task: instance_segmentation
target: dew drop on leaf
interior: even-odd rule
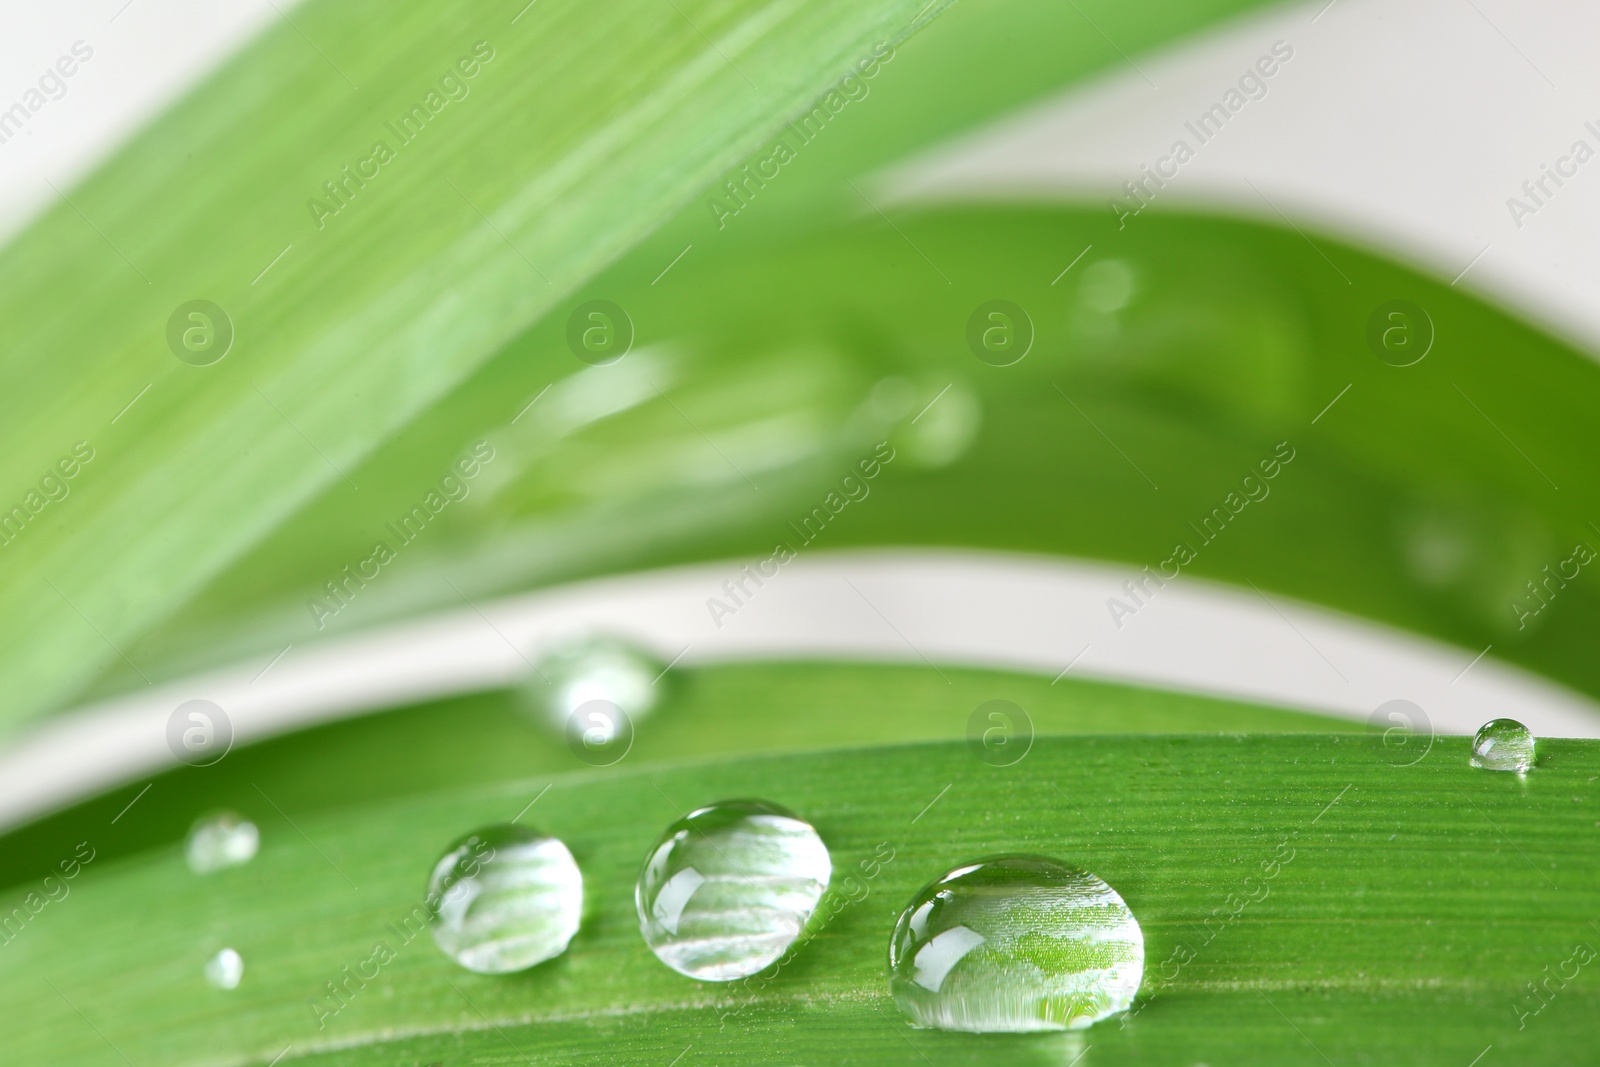
[[[454,843],[435,864],[427,888],[427,903],[431,916],[430,930],[437,946],[455,962],[476,973],[499,974],[523,970],[562,954],[580,926],[584,881],[575,859],[563,841],[517,825],[505,824],[482,828]]]
[[[1145,946],[1141,927],[1118,892],[1090,872],[1037,856],[1002,856],[960,865],[922,889],[900,916],[890,942],[891,991],[901,1011],[918,1027],[971,1032],[1019,1032],[1084,1028],[1130,1006],[1142,982]]]
[[[1535,738],[1529,729],[1518,721],[1507,718],[1496,718],[1482,725],[1475,734],[1472,746],[1471,765],[1483,769],[1524,773],[1532,767],[1535,761]]]
[[[756,974],[778,960],[802,933],[830,880],[833,865],[827,848],[814,828],[785,809],[760,801],[736,800],[703,807],[670,826],[648,856],[636,888],[636,904],[643,938],[661,961],[682,975],[705,981],[729,981]]]
[[[220,990],[231,990],[237,988],[242,978],[243,968],[243,960],[239,953],[231,948],[223,948],[205,964],[204,971],[207,983]]]
[[[617,706],[634,722],[647,716],[657,704],[662,687],[655,682],[664,668],[649,654],[626,642],[611,637],[584,637],[567,639],[545,650],[537,659],[522,688],[523,703],[540,722],[557,731],[566,730],[575,711],[591,701],[605,701]]]
[[[185,854],[188,865],[196,874],[206,874],[247,863],[254,858],[259,848],[260,836],[256,825],[238,814],[224,811],[203,817],[193,825],[186,839]]]

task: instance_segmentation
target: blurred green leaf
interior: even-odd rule
[[[1585,472],[1600,461],[1584,412],[1600,405],[1600,367],[1582,354],[1445,283],[1320,235],[1315,249],[1298,232],[1232,220],[1146,213],[1124,231],[1098,209],[975,206],[897,211],[894,228],[875,215],[802,235],[776,233],[768,246],[698,246],[660,285],[642,255],[626,258],[591,287],[623,303],[638,325],[640,350],[611,367],[583,368],[565,351],[559,315],[539,324],[361,467],[362,494],[337,487],[293,518],[131,653],[149,672],[172,673],[280,649],[320,633],[306,603],[433,483],[473,432],[494,443],[498,455],[467,498],[332,621],[334,630],[590,574],[768,552],[884,436],[901,455],[809,551],[865,545],[933,545],[1109,559],[1155,568],[1186,541],[1199,557],[1182,572],[1285,594],[1457,644],[1464,665],[1482,650],[1600,696],[1600,596],[1587,576],[1566,584],[1524,628],[1513,604],[1537,603],[1526,587],[1596,534],[1600,494]],[[1026,308],[1038,333],[1031,353],[1012,367],[988,367],[968,350],[963,333],[973,308],[1000,294]],[[1367,322],[1378,306],[1401,296],[1427,309],[1437,339],[1416,366],[1391,367],[1367,347]],[[1215,538],[1199,526],[1284,441],[1296,458]],[[1099,311],[1092,287],[1110,272],[1126,278],[1125,306]],[[582,420],[577,396],[635,398]],[[1090,244],[1094,249],[1064,278],[1061,270]],[[128,686],[134,675],[125,668],[107,686]]]
[[[922,48],[897,47],[947,7],[947,0],[802,3],[733,0],[607,5],[439,0],[409,5],[301,3],[0,252],[0,306],[12,328],[0,348],[0,381],[12,403],[0,453],[0,507],[23,506],[26,534],[8,545],[0,667],[12,681],[0,718],[13,724],[69,700],[109,665],[102,693],[237,653],[239,645],[201,640],[151,657],[133,643],[267,538],[317,501],[349,492],[365,525],[384,521],[393,482],[372,468],[373,453],[451,395],[492,355],[521,359],[515,339],[544,312],[565,316],[571,290],[636,245],[652,279],[699,239],[737,248],[747,237],[718,230],[706,205],[738,163],[770,148],[772,135],[887,48],[877,75],[846,87],[857,104],[770,190],[768,219],[740,217],[744,236],[839,216],[847,178],[1221,17],[1259,5],[1259,0],[1150,0],[1139,5],[1010,0],[970,5]],[[187,367],[166,351],[169,318],[197,297],[221,305],[235,332],[231,352],[210,368]],[[457,455],[529,398],[491,391],[493,405],[405,440],[429,442],[421,483],[436,482]],[[39,484],[80,441],[95,457],[67,486],[72,502],[44,503]],[[396,132],[415,104],[433,112],[412,144]],[[560,542],[541,548],[555,570],[570,562]],[[841,383],[823,378],[809,399],[820,402]],[[395,158],[372,165],[381,138]],[[330,545],[353,529],[323,529]]]
[[[432,2],[396,7],[370,2],[298,6],[0,253],[0,314],[11,325],[0,348],[0,386],[10,401],[0,465],[5,507],[21,507],[0,593],[0,667],[9,682],[0,718],[13,723],[58,703],[137,635],[322,490],[336,483],[359,495],[353,472],[371,450],[437,400],[584,279],[622,254],[797,111],[946,6],[946,1],[632,0],[606,5]],[[221,305],[235,336],[222,361],[202,368],[168,350],[168,330],[218,353],[224,327],[174,314],[196,298]],[[86,463],[55,502],[55,466],[78,443]]]
[[[872,107],[856,106],[771,198],[781,225],[839,207],[840,181],[1206,22],[1256,5],[1257,0],[1061,5],[1035,0],[975,5],[919,53],[894,47],[948,6],[946,0],[803,4],[729,0],[661,5],[468,4],[439,0],[405,8],[315,1],[298,6],[32,225],[0,255],[0,307],[14,326],[0,350],[0,380],[12,402],[0,478],[25,534],[8,543],[0,669],[14,682],[0,715],[13,723],[63,703],[108,664],[118,673],[106,685],[142,684],[176,666],[146,659],[131,644],[291,517],[331,491],[359,495],[367,459],[581,283],[646,237],[652,277],[708,228],[707,196],[789,119],[808,111],[876,55],[906,75],[849,84],[848,96],[874,91]],[[169,334],[203,340],[232,332],[231,350],[213,367],[189,367],[167,351]],[[75,449],[94,458],[65,487],[73,501],[48,502]],[[493,416],[480,415],[464,434],[452,432],[446,452],[468,446]],[[220,307],[227,322],[189,319],[197,298]],[[186,649],[189,660],[226,651]]]

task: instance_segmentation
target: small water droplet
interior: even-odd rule
[[[704,981],[729,981],[755,974],[779,959],[801,934],[828,885],[832,871],[830,853],[813,827],[783,808],[760,801],[736,799],[701,808],[670,826],[650,853],[636,886],[636,904],[643,938],[659,959],[678,973]]]
[[[222,990],[231,990],[237,988],[242,978],[244,964],[241,955],[232,948],[223,948],[205,964],[204,972],[207,982],[215,988]]]
[[[1085,307],[1104,314],[1109,314],[1121,310],[1133,299],[1137,288],[1136,278],[1132,268],[1127,262],[1119,259],[1107,259],[1088,264],[1083,268],[1078,293],[1080,300]]]
[[[1524,724],[1509,718],[1496,718],[1486,723],[1478,729],[1473,739],[1471,765],[1483,769],[1524,773],[1532,767],[1535,761],[1535,737]]]
[[[891,990],[901,1011],[918,1027],[974,1032],[1020,1032],[1082,1028],[1130,1006],[1141,984],[1144,964],[1143,930],[1119,894],[1095,874],[1037,856],[1002,856],[958,866],[924,888],[899,917],[890,945]]]
[[[196,874],[205,874],[247,863],[257,855],[260,839],[257,825],[234,812],[222,811],[203,817],[193,825],[186,840],[185,853],[188,865]]]
[[[504,824],[482,828],[454,843],[435,864],[427,888],[427,903],[432,914],[431,933],[440,950],[465,968],[479,973],[498,974],[523,970],[563,953],[580,926],[584,881],[573,855],[562,841],[516,825]]]
[[[608,637],[569,638],[549,647],[538,658],[535,671],[527,676],[522,692],[525,705],[545,724],[556,731],[566,731],[575,712],[592,701],[604,701],[617,706],[634,722],[644,718],[655,708],[662,691],[656,681],[664,668],[653,656],[626,642]]]

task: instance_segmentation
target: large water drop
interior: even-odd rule
[[[207,816],[195,822],[186,839],[185,852],[188,865],[195,873],[204,874],[247,863],[257,854],[260,836],[256,825],[238,814],[224,811]]]
[[[1471,765],[1483,769],[1524,773],[1532,767],[1535,761],[1535,738],[1529,729],[1518,721],[1507,718],[1495,718],[1480,727],[1473,738]]]
[[[1141,927],[1119,894],[1094,874],[1041,857],[1003,856],[958,866],[924,888],[899,917],[890,945],[891,991],[902,1012],[918,1027],[974,1032],[1017,1032],[1082,1028],[1130,1006],[1143,980],[1144,945]]]
[[[784,809],[761,801],[727,801],[699,809],[670,826],[649,855],[636,887],[636,905],[644,939],[660,960],[679,973],[704,981],[729,981],[755,974],[780,958],[801,933],[827,887],[832,871],[830,853],[813,827]]]
[[[482,974],[498,974],[523,970],[561,954],[580,927],[584,880],[573,856],[563,841],[508,823],[483,828],[454,843],[436,863],[428,883],[427,902],[432,915],[431,931],[438,948],[465,968]]]

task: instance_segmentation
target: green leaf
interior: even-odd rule
[[[881,664],[735,663],[675,670],[662,682],[662,705],[641,725],[628,766],[694,759],[965,738],[973,710],[988,700],[1005,699],[1021,706],[1040,735],[1220,732],[1319,732],[1363,729],[1351,720],[1274,709],[1235,700],[1104,683],[1069,675],[1055,681],[1031,675],[948,666],[932,669]],[[345,720],[240,748],[215,769],[181,767],[82,802],[7,834],[0,845],[0,888],[27,883],[55,866],[63,843],[92,837],[107,856],[129,855],[181,840],[199,811],[224,808],[265,815],[262,792],[297,815],[335,812],[382,799],[566,773],[583,765],[540,726],[516,692],[495,691]]]
[[[1526,586],[1594,537],[1600,494],[1584,473],[1600,461],[1583,413],[1600,405],[1600,369],[1591,358],[1449,285],[1332,239],[1232,220],[1147,213],[1123,230],[1100,208],[967,206],[897,212],[893,228],[874,215],[796,236],[780,226],[757,242],[700,246],[653,286],[667,252],[629,256],[590,287],[623,303],[639,325],[641,350],[612,367],[578,369],[563,345],[560,315],[540,323],[360,469],[361,494],[339,485],[284,525],[131,652],[151,672],[175,673],[254,654],[262,661],[321,632],[306,603],[426,492],[474,433],[493,443],[498,456],[471,494],[327,624],[334,631],[580,576],[772,551],[883,435],[902,455],[806,552],[864,545],[933,545],[1096,558],[1156,567],[1186,541],[1198,555],[1182,573],[1285,594],[1437,637],[1461,648],[1463,665],[1482,650],[1600,696],[1600,598],[1586,579],[1569,583],[1523,627],[1513,606],[1539,603]],[[999,293],[1023,305],[1037,325],[1035,348],[1014,367],[987,367],[967,349],[963,330],[973,307]],[[1432,352],[1414,367],[1388,366],[1366,346],[1373,309],[1399,295],[1426,307],[1438,336]],[[1218,537],[1197,529],[1283,441],[1297,457]],[[1133,277],[1131,304],[1112,317],[1087,305],[1082,273],[1109,259]],[[898,378],[915,399],[885,413],[874,391]],[[629,398],[605,412],[575,402],[592,394]],[[1063,278],[1062,269],[1090,244],[1095,251]],[[917,422],[919,411],[950,385],[953,390]],[[139,684],[126,669],[110,685]],[[952,278],[947,286],[918,250]]]
[[[394,7],[371,1],[300,6],[51,210],[0,255],[0,316],[13,325],[0,348],[0,382],[11,402],[0,474],[21,529],[5,548],[9,579],[0,590],[0,667],[9,683],[1,718],[11,723],[59,703],[91,669],[121,657],[121,647],[328,485],[345,483],[366,454],[463,379],[575,286],[621,254],[838,79],[942,10],[946,1],[632,0],[606,5],[432,2]],[[222,362],[200,368],[167,351],[169,317],[197,297],[222,306],[236,334]],[[39,483],[80,440],[88,461],[63,499],[43,504]],[[217,328],[179,315],[173,330]]]
[[[1461,1065],[1490,1045],[1509,1062],[1553,1061],[1593,1040],[1596,997],[1586,971],[1533,999],[1524,984],[1570,971],[1574,952],[1600,941],[1592,780],[1600,771],[1600,744],[1547,740],[1527,778],[1470,769],[1464,738],[1413,739],[1427,754],[1399,753],[1377,735],[1040,737],[1023,761],[1003,769],[980,764],[962,741],[635,767],[407,797],[315,815],[258,802],[265,845],[251,866],[201,878],[189,873],[176,846],[91,865],[0,951],[0,993],[29,1028],[7,1038],[14,1055],[63,1064],[140,1063],[414,1063],[611,1062],[846,1063],[1067,1062],[1090,1045],[1094,1062],[1342,1063],[1366,1059]],[[1132,1013],[1075,1036],[989,1038],[909,1031],[886,994],[885,951],[894,916],[919,886],[962,860],[1023,850],[1087,866],[1118,888],[1142,923],[1147,945],[1146,983]],[[696,984],[656,962],[637,934],[631,887],[647,845],[684,809],[747,794],[785,804],[815,823],[833,853],[841,907],[769,982]],[[437,852],[476,824],[508,820],[537,798],[523,819],[563,838],[581,862],[588,886],[584,927],[564,956],[523,974],[493,979],[467,974],[403,926]],[[314,1012],[308,1003],[371,955],[383,940],[398,958],[349,992],[336,1015]],[[225,944],[243,954],[246,979],[230,994],[208,988],[201,965]],[[886,846],[894,858],[877,870],[871,861]]]
[[[0,503],[28,533],[5,547],[14,578],[1,592],[0,666],[14,682],[0,715],[11,724],[63,703],[109,666],[97,693],[138,685],[236,650],[210,640],[148,654],[134,643],[289,521],[334,494],[351,493],[367,523],[383,513],[388,475],[373,471],[374,452],[463,387],[487,359],[522,359],[518,336],[552,307],[563,326],[571,290],[635,245],[651,279],[695,242],[737,246],[747,238],[715,228],[707,207],[736,163],[768,150],[777,127],[820,101],[849,72],[936,18],[946,0],[803,4],[729,0],[611,5],[430,0],[399,15],[383,4],[302,3],[0,253],[0,307],[14,326],[0,346],[0,376],[15,415],[0,432]],[[963,8],[921,48],[894,48],[894,73],[870,83],[871,106],[855,105],[764,198],[780,231],[860,210],[846,179],[1097,70],[1260,0],[1000,1]],[[167,352],[168,319],[196,297],[220,303],[236,332],[231,352],[212,368],[185,367]],[[439,108],[413,143],[390,145],[395,158],[360,176],[378,141],[416,104]],[[420,430],[444,468],[486,428],[482,410],[464,424]],[[64,500],[50,504],[39,482],[80,443],[95,456]],[[744,236],[771,230],[757,218],[739,218]],[[440,83],[463,59],[476,74]],[[346,182],[341,206],[323,183]]]

